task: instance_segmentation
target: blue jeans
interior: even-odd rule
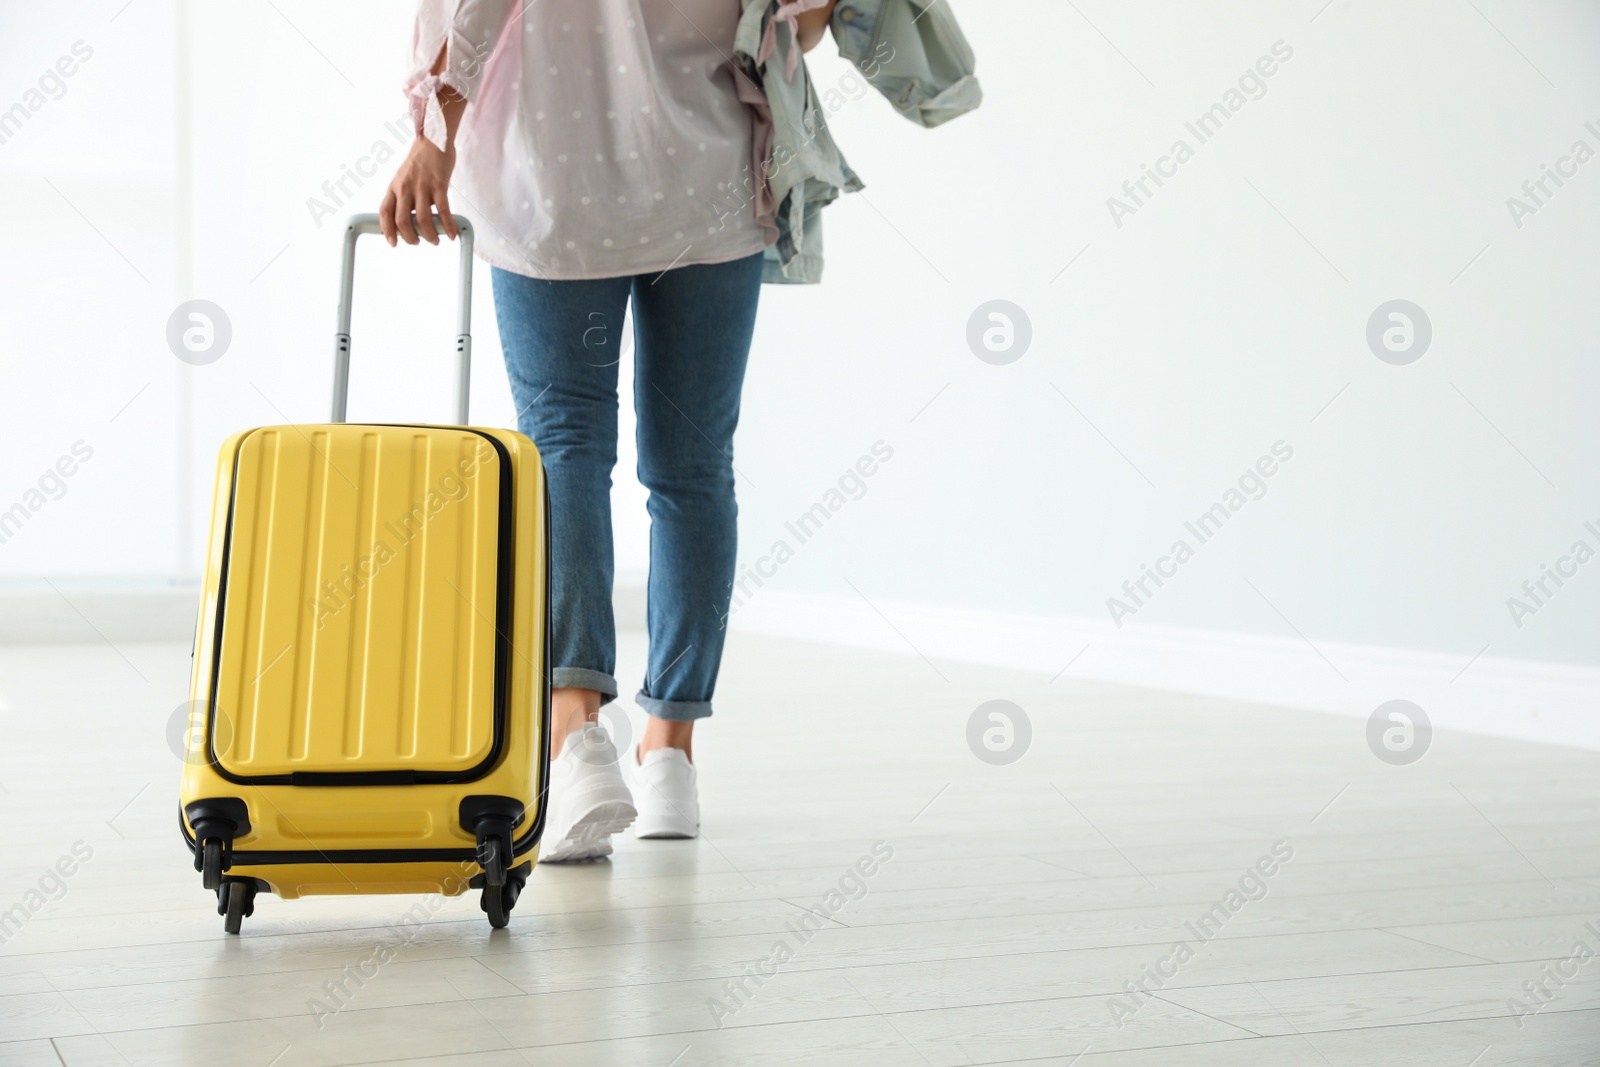
[[[732,445],[762,276],[762,254],[724,263],[686,266],[650,275],[552,282],[494,269],[492,277],[498,324],[520,430],[536,443],[545,464],[552,510],[552,686],[597,689],[606,703],[617,696],[615,626],[612,603],[614,563],[610,507],[611,472],[616,463],[619,364],[623,315],[631,297],[635,331],[634,376],[639,479],[649,491],[650,559],[647,595],[648,667],[637,701],[651,716],[680,722],[708,716],[723,648],[736,553],[736,508]]]

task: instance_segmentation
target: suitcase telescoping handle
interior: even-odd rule
[[[349,370],[353,272],[357,239],[364,234],[381,234],[379,216],[375,214],[360,214],[349,217],[344,236],[336,333],[334,378],[331,421],[341,423],[346,421]],[[460,259],[458,290],[458,324],[455,345],[457,364],[456,423],[467,424],[471,355],[470,314],[471,307],[474,231],[469,221],[458,213],[452,216],[459,233]],[[436,232],[444,233],[441,218],[436,213],[431,218]]]

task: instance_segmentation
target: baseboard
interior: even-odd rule
[[[1425,709],[1437,728],[1600,750],[1600,668],[1504,658],[1460,656],[1317,640],[1317,652],[1297,638],[1128,624],[1118,631],[1113,625],[1059,617],[813,595],[765,589],[741,606],[728,623],[736,630],[929,658],[936,668],[942,662],[972,662],[1037,674],[1042,686],[1061,676],[1195,693],[1263,704],[1367,717],[1378,704],[1397,697],[1412,700]],[[85,580],[0,586],[0,645],[192,640],[199,589],[184,583],[113,584]],[[625,581],[615,589],[616,620],[620,630],[644,628],[644,588]]]
[[[1120,630],[1107,623],[1043,616],[814,595],[763,589],[729,619],[734,630],[924,656],[936,666],[942,661],[972,662],[1035,673],[1041,686],[1060,676],[1203,694],[1255,703],[1366,717],[1383,701],[1402,697],[1421,705],[1437,728],[1600,750],[1600,668],[1482,656],[1478,658],[1317,640],[1315,651],[1299,638],[1127,624]]]
[[[53,579],[49,581],[9,582],[0,586],[0,645],[27,645],[102,642],[192,641],[200,594],[198,586],[182,582],[125,582],[90,579]]]
[[[183,580],[129,580],[78,578],[0,581],[0,646],[110,642],[189,642],[193,639],[200,594],[199,585]],[[642,583],[623,582],[617,584],[614,600],[617,626],[625,631],[645,629],[645,589]]]

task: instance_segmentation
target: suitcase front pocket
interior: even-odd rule
[[[263,427],[241,442],[235,466],[219,604],[212,681],[212,749],[218,771],[232,781],[370,785],[378,781],[469,781],[487,771],[503,746],[512,546],[509,457],[490,436],[463,428],[339,425]]]

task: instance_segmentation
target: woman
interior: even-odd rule
[[[753,118],[730,58],[742,0],[423,0],[416,27],[416,71],[408,85],[419,133],[380,205],[387,241],[439,242],[429,213],[438,211],[447,237],[456,238],[449,195],[461,136],[457,197],[479,225],[479,252],[491,263],[497,318],[520,429],[536,443],[545,463],[552,505],[552,771],[542,862],[590,859],[611,853],[610,837],[631,825],[639,837],[695,837],[700,823],[691,745],[695,721],[711,714],[735,563],[736,511],[731,450],[762,275],[763,252],[777,231],[757,222],[749,193]],[[636,700],[650,716],[637,747],[620,757],[597,717],[601,705],[617,697],[609,489],[616,453],[620,329],[630,300],[635,324],[634,382],[640,478],[649,491],[648,671]],[[797,39],[804,50],[820,41],[833,6],[831,0],[793,3]]]

